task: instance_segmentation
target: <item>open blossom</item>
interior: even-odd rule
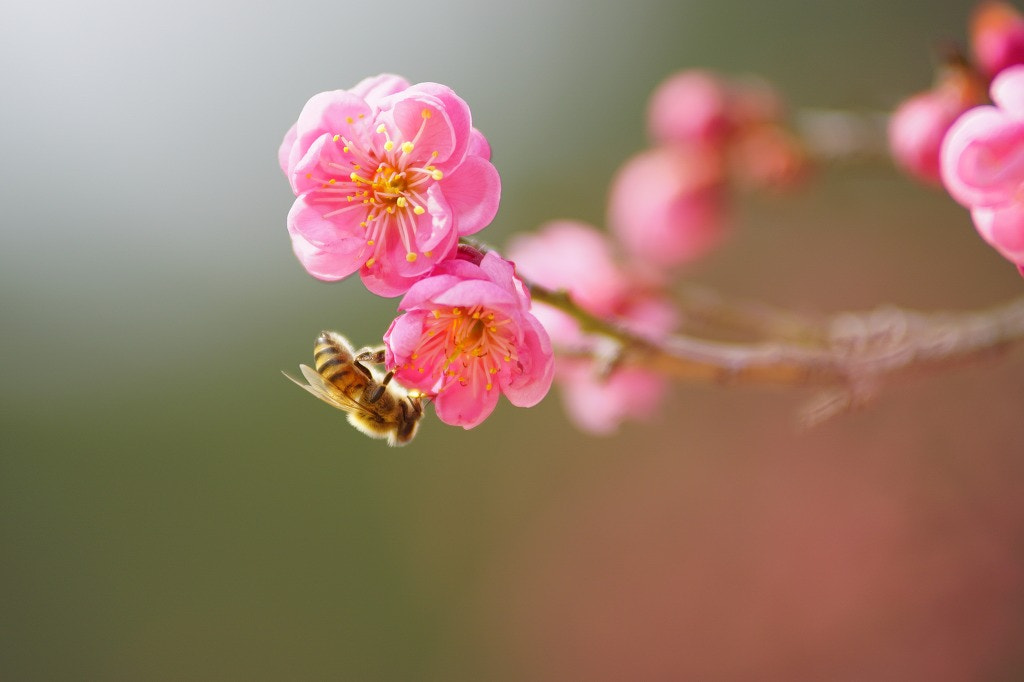
[[[537,404],[548,392],[553,377],[554,361],[550,341],[541,323],[530,313],[530,294],[515,276],[513,265],[492,251],[479,259],[479,253],[460,250],[459,256],[437,266],[431,275],[413,284],[398,305],[405,312],[394,320],[384,337],[387,365],[401,384],[433,396],[437,415],[445,423],[471,428],[482,422],[495,408],[500,392],[516,406],[527,407]]]
[[[980,235],[1006,258],[1019,266],[1024,266],[1024,65],[1008,68],[997,76],[991,87],[991,96],[996,106],[979,106],[965,113],[949,131],[942,148],[942,173],[944,184],[954,199],[970,209],[973,221]]]
[[[721,156],[706,146],[673,145],[652,148],[629,159],[613,178],[609,202],[609,224],[631,256],[650,266],[663,268],[676,266],[699,259],[721,243],[726,233],[727,194]]]
[[[309,100],[279,148],[279,161],[297,197],[287,219],[295,253],[309,273],[323,280],[338,280],[358,271],[367,288],[382,296],[398,296],[437,264],[454,255],[459,237],[478,232],[494,218],[500,197],[500,181],[485,138],[472,125],[469,107],[450,88],[434,83],[411,84],[397,76],[383,75],[364,80],[351,89],[320,93]]]
[[[656,283],[623,268],[615,261],[609,241],[592,226],[572,221],[558,221],[547,224],[534,234],[517,236],[510,244],[508,253],[521,273],[530,280],[552,290],[565,290],[580,308],[600,318],[613,320],[640,335],[655,341],[660,340],[676,325],[675,309],[660,293]],[[641,419],[652,414],[667,392],[668,384],[662,375],[635,367],[615,367],[608,375],[592,360],[570,357],[559,357],[555,374],[567,413],[581,429],[598,435],[613,432],[625,418]],[[585,334],[572,317],[552,307],[537,302],[533,312],[546,328],[556,346],[601,356],[603,339]]]

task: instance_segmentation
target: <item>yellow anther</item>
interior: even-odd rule
[[[343,152],[347,153],[350,152],[350,149],[347,145],[343,147]]]
[[[412,152],[414,148],[414,144],[409,141],[405,141],[401,146],[402,151],[407,154]]]
[[[348,124],[352,124],[354,122],[352,117],[351,116],[347,116],[349,117],[346,117],[346,121]]]
[[[368,269],[369,268],[373,266],[375,262],[375,258],[371,258],[366,261],[365,265]]]
[[[510,362],[511,361],[511,357],[510,355],[506,355],[504,358],[505,363],[506,362]]]
[[[488,391],[492,390],[493,387],[491,383],[488,383],[486,386],[486,390]]]
[[[411,359],[418,359],[418,353],[414,353],[411,355]]]
[[[332,178],[330,180],[329,178],[328,184],[332,184],[332,185],[336,183],[336,179]]]
[[[491,374],[495,374],[498,373],[498,369],[493,367],[489,369],[489,373]]]
[[[384,133],[386,130],[386,125],[382,123],[376,128],[376,132],[379,133]]]
[[[421,206],[415,206],[413,210],[416,215],[421,215],[425,213],[425,209]]]
[[[385,152],[386,151],[392,151],[394,147],[394,143],[390,140],[388,140],[384,145]]]
[[[425,119],[427,119],[431,118],[432,114],[432,112],[428,109],[424,108],[421,112],[421,116]]]
[[[439,154],[439,152],[435,150],[436,151],[432,151],[431,156],[433,158],[437,158]]]
[[[406,260],[411,263],[417,260],[417,254],[413,253],[414,252],[409,252],[406,256]]]
[[[432,252],[430,251],[425,251],[424,254],[426,257],[431,258],[432,258]]]
[[[461,315],[461,310],[458,308],[454,308],[452,311],[453,314],[457,316]]]
[[[492,326],[488,328],[492,333],[497,331],[497,327]]]
[[[311,179],[312,176],[311,173],[307,173],[305,176],[306,179]]]
[[[440,315],[440,312],[437,310],[433,310],[432,313],[435,318],[435,319],[439,319]]]
[[[431,173],[432,178],[436,181],[440,181],[443,177],[443,173],[439,170],[434,169]]]
[[[340,135],[339,134],[335,134],[332,139],[332,141],[336,142],[340,139]]]
[[[402,208],[405,208],[408,204],[408,202],[404,196],[400,197],[396,200],[396,205]]]
[[[480,319],[481,316],[479,311],[477,312],[476,312],[472,315],[473,319]]]
[[[375,240],[367,240],[367,245],[369,246],[373,246],[375,242],[373,241]]]

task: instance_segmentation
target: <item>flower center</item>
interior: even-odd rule
[[[427,317],[419,349],[401,369],[420,372],[429,371],[442,380],[438,392],[453,382],[472,386],[475,391],[481,389],[488,391],[493,389],[495,375],[520,370],[517,360],[516,344],[510,319],[477,305],[468,309],[458,308],[437,308]]]
[[[357,122],[349,116],[346,122],[350,129],[333,136],[332,142],[340,148],[342,161],[329,161],[321,166],[324,173],[321,186],[316,190],[316,200],[327,203],[344,203],[341,207],[323,214],[326,219],[347,211],[361,211],[366,216],[359,223],[366,233],[366,267],[372,267],[392,239],[399,239],[406,252],[406,260],[413,263],[420,254],[430,258],[431,252],[418,252],[416,234],[417,218],[427,212],[427,190],[431,184],[442,179],[443,173],[429,162],[438,156],[437,150],[425,154],[416,148],[431,117],[431,110],[424,108],[421,113],[422,121],[414,139],[398,143],[392,138],[385,124],[380,124],[370,136],[352,128]]]

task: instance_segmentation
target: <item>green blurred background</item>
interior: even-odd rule
[[[617,436],[599,440],[573,431],[554,396],[531,411],[502,404],[493,418],[469,433],[429,419],[412,446],[393,451],[352,431],[339,414],[298,390],[279,374],[310,358],[313,338],[321,328],[338,328],[361,344],[380,337],[395,309],[349,282],[327,286],[308,277],[292,256],[283,221],[293,198],[275,160],[279,140],[309,96],[385,71],[451,84],[472,106],[475,124],[489,136],[503,181],[502,211],[483,236],[494,244],[552,218],[571,217],[602,224],[607,185],[618,164],[645,145],[643,110],[652,87],[675,69],[698,66],[768,77],[797,105],[882,110],[931,83],[932,49],[941,39],[963,40],[970,3],[921,0],[809,1],[455,2],[57,2],[0,8],[0,196],[5,216],[0,237],[0,368],[0,678],[7,680],[1012,680],[1024,675],[1024,361],[1021,356],[892,387],[871,407],[800,435],[792,424],[806,393],[682,385],[650,426],[627,425]],[[830,168],[799,195],[745,200],[738,208],[736,239],[689,274],[725,292],[809,311],[868,308],[884,302],[929,309],[983,306],[1024,293],[1017,273],[976,237],[965,212],[939,191],[922,188],[880,163]]]

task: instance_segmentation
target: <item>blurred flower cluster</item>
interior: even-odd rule
[[[737,188],[778,190],[797,186],[807,175],[811,163],[795,134],[785,125],[786,109],[781,96],[766,83],[753,78],[732,79],[704,70],[686,70],[671,75],[656,88],[648,103],[647,128],[653,146],[627,159],[615,175],[609,193],[607,216],[610,235],[586,224],[564,219],[543,226],[535,233],[515,236],[507,252],[525,278],[548,289],[566,291],[574,304],[588,314],[658,345],[677,330],[680,314],[668,294],[684,266],[705,257],[724,242],[730,231],[729,208]],[[599,434],[613,432],[625,418],[641,419],[654,414],[668,387],[666,378],[650,369],[616,366],[615,349],[601,334],[587,333],[571,315],[539,302],[535,309],[559,351],[556,375],[568,414],[580,429]]]
[[[1024,106],[1024,18],[1012,5],[991,0],[976,6],[969,30],[971,59],[952,49],[939,68],[934,86],[905,100],[891,116],[888,131],[891,152],[896,163],[913,176],[928,183],[944,185],[954,199],[969,209],[978,234],[1024,273],[1024,204],[1019,194],[1024,185]]]

